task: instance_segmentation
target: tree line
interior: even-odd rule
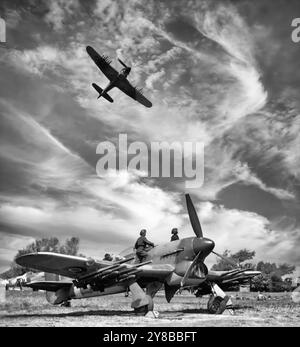
[[[20,266],[16,264],[15,259],[20,256],[31,253],[42,252],[53,252],[63,254],[71,255],[75,256],[78,255],[80,239],[77,237],[73,237],[66,239],[64,243],[61,243],[58,238],[54,237],[49,238],[44,238],[36,240],[28,245],[24,249],[18,250],[14,258],[14,260],[11,264],[9,269],[0,275],[1,278],[8,279],[14,277],[23,275],[23,274],[28,271],[32,269],[27,269]]]
[[[230,263],[224,259],[219,258],[216,263],[212,266],[211,270],[218,271],[229,271],[235,268],[250,269],[261,271],[261,275],[258,276],[251,280],[251,289],[255,291],[281,291],[290,290],[292,284],[288,281],[283,281],[282,276],[290,274],[295,270],[295,266],[285,263],[279,265],[274,263],[260,261],[256,264],[250,262],[255,256],[256,252],[246,249],[242,249],[233,254],[229,249],[224,251],[223,256],[233,261],[236,265]],[[76,256],[76,255],[83,256],[85,255],[79,254],[79,249],[80,239],[77,237],[72,237],[66,240],[62,244],[57,237],[52,237],[50,238],[44,238],[36,240],[22,249],[18,250],[9,269],[0,275],[1,278],[7,279],[21,275],[30,270],[22,267],[16,264],[15,259],[22,255],[39,252],[52,252]]]
[[[256,265],[249,261],[255,257],[256,252],[247,249],[243,249],[233,254],[230,250],[224,250],[223,256],[231,260],[236,263],[236,266],[227,262],[226,260],[221,258],[217,260],[217,263],[212,266],[211,270],[218,271],[229,271],[235,268],[240,267],[238,268],[260,271],[262,274],[252,279],[250,284],[252,290],[257,291],[277,292],[282,291],[287,291],[291,290],[292,284],[290,280],[282,280],[282,276],[291,274],[295,271],[295,266],[290,264],[285,263],[279,264],[267,262],[259,261]]]

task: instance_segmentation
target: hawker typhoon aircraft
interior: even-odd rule
[[[37,279],[40,280],[43,276],[44,278],[44,273],[38,273],[40,274],[29,272],[27,272],[23,274],[23,275],[11,278],[8,279],[6,285],[6,289],[14,289],[18,288],[18,289],[22,290],[22,287],[26,287],[28,283],[30,283],[32,279],[37,280]]]
[[[107,100],[112,103],[114,101],[108,93],[112,88],[116,87],[129,96],[143,105],[148,108],[152,107],[152,103],[142,94],[142,90],[132,86],[127,79],[127,77],[131,71],[131,68],[127,66],[124,62],[119,59],[117,60],[125,67],[118,73],[111,65],[111,60],[106,56],[100,56],[92,47],[88,46],[86,48],[87,52],[91,58],[102,72],[110,81],[108,85],[103,90],[95,83],[91,84],[99,94],[98,98],[103,97]]]
[[[212,240],[203,237],[202,229],[196,212],[190,196],[186,194],[186,202],[190,221],[196,237],[190,237],[179,240],[158,245],[150,249],[144,262],[139,263],[133,253],[128,254],[118,261],[97,260],[88,258],[43,252],[24,255],[17,258],[16,262],[23,267],[36,269],[47,273],[45,281],[31,281],[28,286],[36,290],[46,290],[46,296],[48,301],[53,304],[62,304],[67,303],[72,299],[114,294],[130,290],[132,294],[132,307],[136,313],[141,315],[153,310],[153,299],[158,290],[164,286],[166,300],[170,302],[177,291],[183,288],[193,288],[196,292],[196,296],[210,294],[208,305],[208,312],[220,314],[233,303],[220,287],[224,283],[232,281],[242,281],[260,274],[260,272],[237,269],[225,272],[209,271],[204,263],[207,256],[213,253],[232,263],[231,260],[213,251],[215,244]],[[60,275],[68,278],[64,280],[59,280]]]
[[[22,290],[22,285],[28,282],[28,278],[26,273],[20,276],[14,277],[7,280],[6,287],[7,291],[9,289],[14,289],[18,288],[18,289]]]

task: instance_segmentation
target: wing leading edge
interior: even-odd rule
[[[87,45],[86,50],[87,52],[91,58],[107,78],[111,81],[117,78],[118,74],[118,72],[111,66],[110,65],[111,61],[109,61],[107,57],[103,56],[100,56],[92,47],[88,46]]]
[[[71,278],[76,280],[74,283],[78,286],[85,286],[89,284],[93,285],[111,283],[112,279],[116,283],[125,282],[132,279],[143,280],[154,278],[162,280],[172,273],[175,268],[171,266],[162,264],[161,265],[151,264],[152,260],[141,263],[127,263],[133,260],[134,257],[126,258],[116,262],[108,261],[97,261],[86,258],[47,252],[42,252],[38,253],[34,253],[21,256],[16,259],[17,264],[26,267],[49,273],[52,273]],[[35,285],[37,286],[41,284],[40,283]]]
[[[261,272],[259,271],[255,271],[247,269],[233,269],[235,270],[227,271],[209,271],[208,276],[208,280],[213,281],[217,283],[227,284],[234,283],[243,283],[243,282],[248,280],[261,274]]]
[[[123,92],[130,97],[137,101],[143,105],[148,108],[150,108],[152,107],[152,103],[137,89],[130,84],[128,80],[125,79],[118,82],[117,87]]]
[[[52,273],[72,278],[76,278],[79,276],[99,269],[99,268],[107,266],[110,263],[104,261],[100,263],[87,258],[67,255],[60,254],[47,252],[41,252],[39,253],[33,253],[18,257],[16,260],[17,264],[21,265],[21,266],[34,269],[48,273]]]

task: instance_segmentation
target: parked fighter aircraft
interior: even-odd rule
[[[99,94],[98,98],[103,97],[107,100],[112,103],[113,99],[111,97],[108,93],[112,88],[117,87],[123,92],[143,105],[148,108],[152,107],[152,103],[142,94],[142,90],[134,87],[130,84],[127,77],[132,69],[119,59],[118,60],[124,67],[119,73],[111,66],[111,62],[108,57],[104,56],[100,56],[92,47],[88,46],[86,48],[88,54],[98,67],[103,73],[110,81],[108,85],[102,90],[97,84],[93,83],[92,85],[96,90]]]
[[[9,279],[6,284],[6,290],[10,289],[14,289],[18,288],[18,289],[22,290],[22,288],[23,284],[27,282],[28,280],[27,274],[26,273],[21,276],[14,277]]]
[[[7,279],[6,288],[7,290],[11,289],[15,289],[17,288],[21,290],[22,290],[22,288],[27,286],[31,281],[32,280],[37,281],[35,280],[40,280],[43,276],[44,278],[44,273],[38,273],[40,274],[29,272],[27,272],[23,274],[23,275]]]
[[[237,269],[226,272],[209,272],[204,262],[206,257],[212,252],[232,263],[232,261],[212,251],[215,245],[213,241],[204,237],[200,223],[190,196],[186,194],[186,202],[190,221],[196,237],[191,237],[159,245],[149,250],[146,260],[142,263],[138,263],[133,253],[126,255],[123,259],[116,261],[101,261],[80,257],[51,253],[35,253],[21,256],[15,260],[20,265],[28,268],[32,268],[49,273],[45,281],[33,281],[27,285],[32,288],[46,290],[48,301],[53,304],[60,304],[73,299],[126,292],[128,287],[132,294],[132,306],[137,314],[145,314],[153,309],[153,299],[158,290],[164,285],[166,299],[169,303],[179,288],[191,287],[197,290],[196,295],[211,294],[208,303],[208,312],[220,314],[231,304],[231,300],[219,286],[224,282],[246,278],[252,278],[261,272]],[[59,281],[59,275],[71,278],[66,280]]]

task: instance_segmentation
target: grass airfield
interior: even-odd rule
[[[51,326],[60,327],[85,326],[106,327],[127,326],[192,327],[212,326],[233,327],[246,326],[250,327],[261,326],[300,326],[300,304],[293,303],[289,293],[270,293],[271,298],[265,301],[257,301],[257,293],[232,293],[228,294],[233,296],[234,314],[225,311],[223,315],[213,315],[208,313],[206,308],[208,297],[198,298],[185,292],[174,297],[170,304],[167,303],[162,291],[155,298],[155,308],[160,313],[158,319],[135,316],[130,306],[131,302],[130,296],[126,298],[123,294],[77,300],[73,300],[71,307],[52,306],[47,302],[43,292],[34,292],[30,290],[16,291],[11,291],[6,292],[6,302],[0,304],[0,326],[14,327],[38,326],[45,327]],[[235,298],[237,294],[240,297],[239,301]]]

